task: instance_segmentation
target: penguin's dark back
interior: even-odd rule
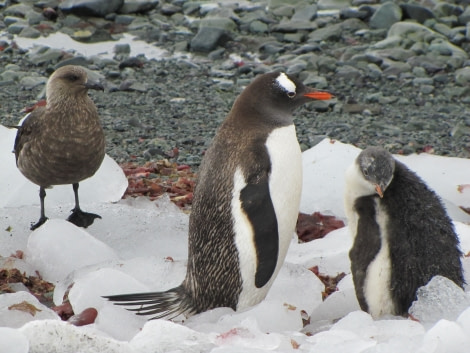
[[[394,178],[384,194],[381,204],[387,211],[389,219],[388,226],[389,242],[392,267],[391,284],[392,295],[395,300],[397,313],[406,313],[415,297],[417,288],[426,284],[434,275],[443,275],[462,287],[464,283],[460,258],[459,242],[452,223],[439,197],[413,172],[397,160]]]

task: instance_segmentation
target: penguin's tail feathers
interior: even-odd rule
[[[191,310],[185,299],[185,292],[183,286],[179,286],[163,292],[153,292],[104,296],[102,297],[112,301],[116,305],[128,306],[132,308],[126,308],[126,309],[134,312],[138,315],[157,315],[149,319],[159,319],[163,318],[172,319],[182,314],[190,314]]]

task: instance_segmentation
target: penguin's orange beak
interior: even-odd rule
[[[327,100],[331,99],[335,97],[334,95],[328,92],[322,91],[312,91],[305,94],[304,95],[304,96],[312,99],[321,100]]]
[[[383,192],[381,187],[379,186],[381,185],[376,184],[375,187],[375,189],[380,198],[383,198]]]

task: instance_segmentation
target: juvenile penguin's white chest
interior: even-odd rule
[[[374,318],[378,318],[384,315],[395,313],[394,306],[391,295],[390,283],[391,279],[391,262],[388,241],[387,226],[388,218],[385,212],[381,206],[378,199],[376,202],[376,220],[379,226],[381,241],[381,246],[379,251],[368,267],[363,289],[370,313]]]
[[[271,166],[271,173],[269,179],[269,191],[277,220],[279,243],[279,251],[275,271],[267,284],[260,288],[255,287],[255,279],[257,259],[253,228],[248,218],[242,209],[240,201],[240,191],[247,185],[242,172],[239,168],[234,175],[234,187],[232,203],[232,211],[234,219],[235,237],[235,242],[238,252],[242,282],[242,289],[237,306],[238,310],[258,303],[263,300],[277,275],[283,263],[291,240],[294,233],[299,210],[302,179],[302,168],[301,153],[297,138],[294,124],[273,130],[269,135],[265,144],[270,158]]]

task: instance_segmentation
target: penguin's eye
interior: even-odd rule
[[[368,171],[369,170],[365,169],[363,171],[364,176],[368,177],[369,175]]]
[[[291,91],[292,92],[288,92],[287,95],[290,99],[291,98],[295,97],[296,93]]]

